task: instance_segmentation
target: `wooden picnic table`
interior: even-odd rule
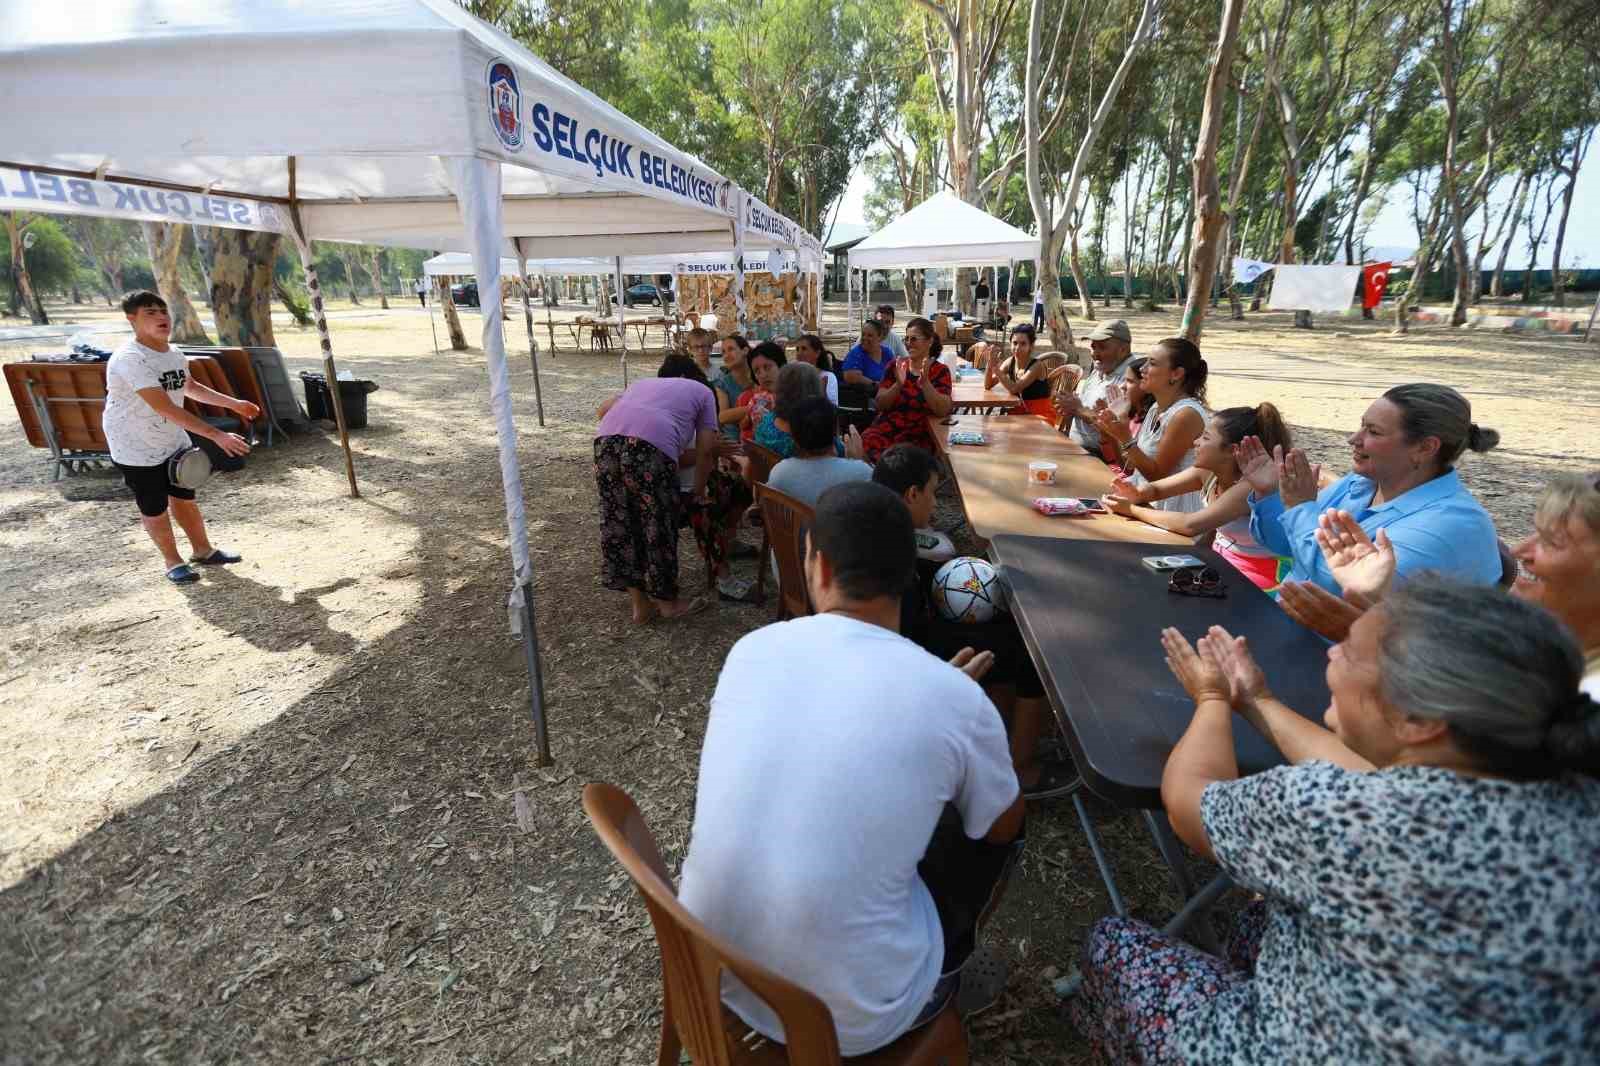
[[[1189,539],[1134,520],[1110,514],[1079,516],[1044,516],[1034,509],[1031,501],[1042,496],[1098,497],[1109,489],[1113,473],[1103,462],[1035,416],[1020,413],[1012,415],[957,415],[952,425],[930,417],[930,426],[937,448],[949,459],[969,523],[978,535],[988,540],[999,534],[1094,540],[1131,541],[1164,545],[1188,545]],[[1056,484],[1039,487],[1028,482],[1028,464],[1035,459],[1057,463]],[[982,432],[989,442],[983,445],[948,445],[948,435],[957,430]]]
[[[1012,410],[1022,405],[1020,399],[1002,387],[985,388],[982,373],[975,375],[964,375],[953,382],[952,399],[955,412],[997,413]]]

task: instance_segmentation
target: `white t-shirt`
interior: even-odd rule
[[[107,397],[102,419],[102,426],[114,461],[129,466],[153,466],[165,462],[174,452],[191,445],[188,432],[160,415],[137,393],[139,389],[162,387],[175,406],[182,407],[184,388],[188,379],[186,355],[174,345],[165,352],[154,351],[131,338],[114,351],[107,365]]]
[[[916,870],[947,801],[957,805],[968,837],[982,838],[1020,794],[1000,716],[976,682],[893,631],[845,616],[826,613],[767,626],[743,637],[728,655],[714,695],[701,759],[693,833],[681,877],[680,901],[711,929],[760,963],[822,998],[832,1012],[843,1056],[858,1055],[885,1045],[905,1032],[929,1000],[943,962],[943,935],[937,911]],[[741,984],[725,975],[722,997],[752,1028],[781,1041],[778,1018]]]
[[[1589,694],[1595,701],[1600,701],[1600,654],[1596,654],[1587,659],[1585,673],[1580,683],[1580,691]]]
[[[831,371],[818,371],[824,383],[827,398],[832,405],[838,407],[838,382],[836,377]]]

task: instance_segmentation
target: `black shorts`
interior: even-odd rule
[[[1008,614],[1000,614],[994,621],[983,623],[960,623],[934,617],[919,618],[903,635],[938,658],[949,660],[965,647],[992,652],[995,657],[994,665],[980,683],[984,685],[1015,685],[1017,697],[1036,700],[1044,696],[1043,685],[1016,624]]]
[[[960,968],[975,949],[977,937],[998,904],[1012,866],[1025,847],[1025,827],[1012,842],[997,844],[967,838],[960,815],[955,806],[947,803],[917,870],[933,899],[938,912],[945,941],[941,974],[951,974]]]
[[[114,464],[122,474],[126,483],[133,492],[140,512],[144,517],[157,517],[167,512],[169,498],[184,500],[193,500],[197,497],[194,490],[181,488],[172,484],[169,479],[169,468],[166,461],[153,466],[132,466],[119,463]]]

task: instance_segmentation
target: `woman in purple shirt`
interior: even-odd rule
[[[601,523],[602,581],[606,588],[629,592],[634,623],[643,625],[657,615],[669,619],[703,609],[710,601],[681,602],[678,589],[679,487],[679,456],[693,448],[696,452],[692,499],[702,500],[716,454],[717,416],[715,399],[690,359],[669,360],[660,377],[641,379],[601,405],[594,450]]]

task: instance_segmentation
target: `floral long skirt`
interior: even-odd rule
[[[1267,914],[1266,902],[1257,900],[1239,913],[1225,943],[1224,957],[1213,956],[1134,919],[1103,918],[1091,929],[1081,962],[1083,985],[1069,1007],[1074,1025],[1089,1040],[1096,1062],[1148,1066],[1183,1063],[1176,1046],[1184,1015],[1252,977]]]
[[[600,505],[602,582],[606,588],[620,591],[640,587],[652,598],[670,601],[678,598],[679,481],[675,462],[653,445],[637,438],[615,435],[594,440],[595,471]]]

